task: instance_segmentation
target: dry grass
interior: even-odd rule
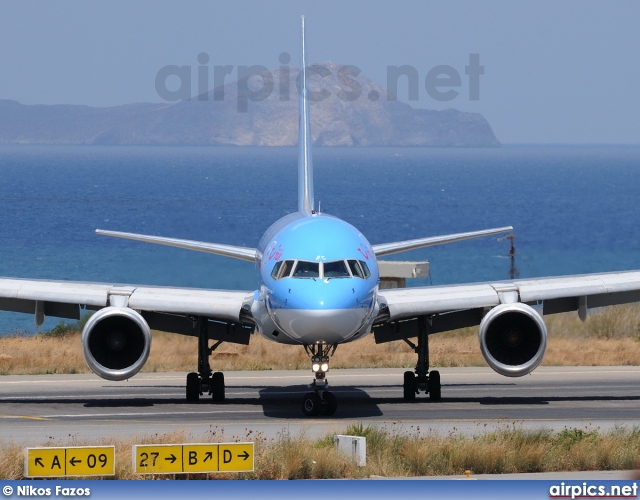
[[[0,375],[14,374],[87,373],[88,369],[83,358],[79,334],[70,334],[69,335],[59,336],[38,335],[34,336],[21,336],[17,335],[0,338]]]
[[[576,314],[564,314],[546,317],[550,337],[544,364],[554,366],[607,366],[640,365],[640,305],[625,305],[612,307],[594,312],[586,323],[580,322]],[[12,336],[0,337],[0,374],[89,373],[82,355],[80,337],[76,332],[62,335]],[[309,360],[301,347],[276,344],[256,335],[248,346],[224,344],[211,357],[212,367],[217,370],[309,369]],[[360,341],[340,346],[332,360],[332,368],[415,367],[416,357],[410,347],[401,341],[380,345],[374,343],[373,336]],[[431,364],[436,367],[485,366],[478,345],[476,327],[432,336],[430,340]],[[150,357],[143,371],[152,372],[178,371],[187,373],[197,366],[197,338],[154,332]]]
[[[554,471],[630,470],[640,467],[640,430],[636,429],[602,433],[592,429],[569,429],[556,433],[546,430],[526,431],[512,426],[479,436],[450,435],[442,436],[415,429],[411,432],[401,432],[356,424],[348,427],[343,434],[366,436],[367,440],[367,467],[357,467],[351,459],[333,448],[333,434],[314,441],[304,437],[285,434],[274,438],[267,438],[250,430],[243,436],[226,437],[223,430],[213,428],[196,442],[223,442],[250,441],[255,443],[255,471],[248,473],[223,473],[176,475],[181,479],[308,479],[363,478],[372,476],[401,477],[445,475],[458,475],[469,469],[478,474],[547,472]],[[183,431],[116,441],[116,479],[164,479],[174,477],[165,475],[138,475],[132,471],[131,454],[133,444],[166,444],[187,442]],[[0,480],[23,479],[23,447],[0,442]],[[44,446],[97,446],[115,444],[104,440],[78,440],[71,437],[66,443],[45,443]]]
[[[371,441],[375,442],[369,466],[378,470],[384,466],[386,476],[444,475],[459,474],[467,468],[478,474],[566,471],[609,470],[629,470],[639,467],[637,453],[640,449],[640,434],[637,430],[629,431],[620,430],[602,434],[594,430],[567,429],[559,433],[553,433],[547,430],[526,431],[518,428],[512,428],[473,437],[465,436],[434,436],[420,437],[418,431],[415,436],[404,434],[384,434]],[[374,430],[369,434],[375,434],[379,432]]]
[[[24,447],[15,443],[10,443],[0,442],[0,479],[19,479],[23,478],[24,466]]]

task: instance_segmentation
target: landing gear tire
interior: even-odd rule
[[[412,342],[407,338],[401,337],[418,355],[418,361],[416,365],[415,371],[408,371],[404,372],[403,390],[403,396],[405,401],[414,401],[417,393],[423,393],[428,394],[431,401],[436,402],[441,400],[441,388],[440,373],[436,370],[429,372],[429,335],[433,332],[432,323],[436,315],[430,316],[420,316],[416,318],[418,328],[417,345]]]
[[[325,416],[331,416],[336,412],[337,408],[337,400],[334,394],[326,390],[323,395],[323,403],[322,407],[321,414]]]
[[[441,400],[441,392],[440,373],[437,371],[431,371],[429,374],[428,384],[428,388],[430,400],[436,402]]]
[[[315,416],[319,415],[321,411],[323,406],[322,401],[319,395],[314,392],[310,392],[305,395],[303,399],[302,405],[302,409],[303,413],[307,416]]]
[[[417,380],[414,372],[410,371],[404,372],[404,377],[403,390],[404,400],[411,401],[415,400],[416,395],[417,391]]]
[[[212,401],[217,402],[223,402],[225,399],[225,391],[224,374],[221,372],[216,372],[212,374],[210,381],[210,392],[212,397]]]
[[[199,400],[200,392],[200,379],[198,373],[192,372],[187,375],[186,384],[186,398],[188,402],[196,402]]]

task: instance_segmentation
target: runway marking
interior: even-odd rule
[[[111,400],[116,399],[118,400],[129,397],[139,399],[153,396],[153,398],[175,396],[179,394],[182,398],[184,396],[181,391],[180,393],[170,393],[160,394],[156,393],[140,394],[135,393],[131,394],[125,394],[121,393],[112,395],[98,394],[88,395],[84,394],[64,395],[58,395],[46,396],[42,395],[38,396],[7,396],[0,398],[0,402],[7,402],[7,400],[39,400],[62,399],[107,399]]]
[[[3,380],[1,385],[16,384],[43,384],[52,383],[59,384],[63,381],[59,380],[33,380],[7,381]],[[104,383],[104,381],[97,379],[67,379],[62,382],[66,383],[71,382],[77,383],[100,382]],[[22,376],[32,376],[36,377],[40,375],[19,375]]]
[[[6,415],[2,414],[0,417],[4,419],[11,418],[25,419],[32,420],[47,421],[51,418],[34,416],[22,415]]]
[[[65,414],[45,415],[42,419],[67,418],[79,418],[102,417],[124,417],[139,416],[143,417],[148,416],[160,416],[183,415],[207,415],[231,413],[263,413],[263,410],[208,410],[210,411],[192,412],[152,412],[146,413],[142,412],[122,413],[95,413],[73,414]]]

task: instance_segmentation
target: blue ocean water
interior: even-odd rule
[[[279,217],[297,209],[297,148],[204,148],[45,146],[0,146],[0,276],[254,290],[258,279],[253,264],[217,256],[94,235],[98,228],[250,246],[256,246],[264,230]],[[318,148],[314,149],[315,198],[322,211],[340,217],[356,226],[373,243],[511,225],[515,227],[518,269],[522,277],[640,269],[640,241],[638,197],[640,193],[640,146],[510,146],[494,149],[384,148]],[[508,279],[508,241],[486,238],[399,254],[394,259],[430,259],[432,276],[427,280],[413,280],[412,286]],[[0,313],[0,332],[35,329],[33,318],[15,313]],[[55,325],[60,320],[50,318],[44,327]]]

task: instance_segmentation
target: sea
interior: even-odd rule
[[[97,228],[255,247],[270,223],[297,209],[297,148],[225,147],[132,147],[0,145],[0,276],[44,279],[253,290],[259,285],[254,264],[218,256],[95,235]],[[320,211],[342,218],[358,228],[372,244],[512,225],[515,233],[515,267],[520,278],[640,269],[640,146],[596,146],[517,145],[483,149],[415,148],[314,148],[315,202]],[[409,280],[408,286],[425,286],[510,279],[509,241],[499,237],[488,237],[389,256],[390,260],[430,260],[429,278]],[[33,316],[0,312],[0,333],[36,333]],[[49,317],[42,328],[52,328],[61,320]]]

